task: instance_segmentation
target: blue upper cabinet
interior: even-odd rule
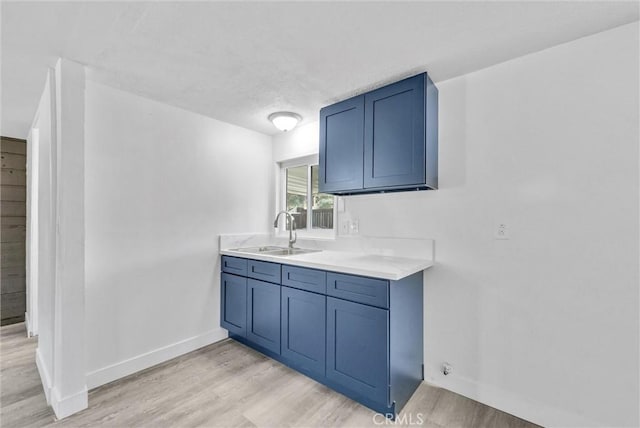
[[[320,112],[319,186],[320,192],[329,193],[348,191],[356,191],[363,188],[363,151],[362,146],[364,127],[364,96],[358,96],[324,108]]]
[[[424,74],[379,89],[366,94],[365,100],[364,163],[364,188],[382,188],[424,183],[426,165],[424,161],[425,143],[425,131]]]
[[[438,183],[438,91],[427,74],[423,73],[403,80],[325,108],[321,110],[320,135],[320,154],[321,170],[331,171],[337,168],[341,171],[349,171],[349,177],[353,179],[345,186],[346,181],[320,181],[320,192],[339,194],[370,193],[392,191],[437,189]],[[326,112],[341,114],[348,105],[354,105],[356,100],[363,105],[364,118],[362,122],[347,119],[339,127],[327,118]],[[356,187],[355,175],[360,179],[360,187]],[[351,130],[350,134],[343,130],[348,126]],[[362,125],[362,133],[357,132]],[[337,133],[341,138],[334,137]],[[328,155],[333,150],[333,156]]]

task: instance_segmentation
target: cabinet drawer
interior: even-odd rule
[[[258,261],[254,260],[248,260],[247,271],[247,275],[248,277],[279,284],[281,280],[281,265],[276,263]]]
[[[327,273],[326,291],[328,295],[356,302],[384,308],[388,308],[388,290],[389,284],[387,280],[376,279],[358,276],[334,273]]]
[[[242,276],[246,276],[247,272],[247,260],[242,258],[233,257],[227,256],[222,256],[222,271]]]
[[[326,272],[312,269],[283,265],[282,268],[282,284],[291,287],[322,294],[326,294]]]

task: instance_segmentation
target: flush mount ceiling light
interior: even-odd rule
[[[291,112],[277,112],[269,115],[268,118],[274,125],[278,129],[285,132],[293,129],[302,118],[301,116],[295,113]]]

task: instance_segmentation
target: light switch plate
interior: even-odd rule
[[[509,240],[510,238],[510,231],[508,225],[505,223],[499,223],[496,225],[495,232],[495,239],[498,240]]]

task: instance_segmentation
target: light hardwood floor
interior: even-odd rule
[[[372,411],[275,361],[231,340],[225,340],[93,390],[89,394],[89,409],[57,422],[46,403],[35,362],[36,338],[25,338],[25,329],[22,323],[1,327],[0,332],[0,424],[2,428],[54,426],[67,427],[189,427],[193,426],[214,427],[364,427],[389,426],[528,428],[537,426],[461,396],[423,383],[401,413],[398,423],[389,425]]]

